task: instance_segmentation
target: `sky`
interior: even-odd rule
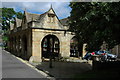
[[[41,14],[49,10],[52,4],[52,7],[57,15],[59,19],[62,19],[67,17],[70,16],[71,7],[70,9],[69,4],[71,3],[67,2],[2,2],[2,7],[13,8],[15,8],[13,9],[17,12],[21,11],[22,12],[26,9],[27,12],[38,14]]]

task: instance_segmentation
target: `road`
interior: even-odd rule
[[[17,59],[17,58],[12,56],[11,54],[6,52],[7,51],[2,51],[2,77],[5,78],[46,78],[45,80],[48,80],[45,76],[45,75],[42,74],[38,72],[32,68],[21,61]]]

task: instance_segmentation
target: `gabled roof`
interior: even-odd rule
[[[37,14],[29,13],[25,11],[25,15],[27,20],[27,24],[28,23],[34,20],[38,20],[41,14]]]
[[[67,18],[63,18],[65,19],[61,19],[60,21],[63,26],[68,26],[70,24],[68,23],[69,19]]]
[[[68,23],[68,18],[62,19],[60,20],[56,14],[53,8],[52,9],[52,5],[51,8],[49,10],[42,14],[35,14],[24,11],[25,16],[27,23],[29,23],[33,21],[36,22],[41,23],[41,21],[45,21],[43,20],[46,15],[49,14],[55,16],[56,16],[56,17],[58,20],[58,25],[60,25],[60,28],[63,29],[65,28],[63,27],[68,25],[67,21]],[[40,25],[42,26],[43,24]]]
[[[62,29],[63,27],[63,26],[60,20],[56,14],[53,8],[52,9],[52,5],[51,7],[46,13],[50,14],[48,13],[52,14],[50,12],[51,9],[58,20],[59,22],[59,26],[60,24]]]
[[[42,14],[36,14],[30,13],[25,11],[25,15],[27,20],[27,24],[28,23],[32,21],[36,21],[40,22],[45,14],[46,14],[46,12]]]

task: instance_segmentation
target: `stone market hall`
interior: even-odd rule
[[[68,18],[60,19],[57,16],[53,8],[51,7],[49,10],[42,14],[34,14],[26,12],[26,9],[24,12],[24,16],[22,20],[15,18],[15,21],[13,25],[11,22],[10,27],[10,31],[8,45],[8,50],[13,54],[26,60],[31,60],[35,62],[41,62],[45,59],[47,58],[47,60],[51,56],[55,58],[64,58],[75,57],[79,58],[84,56],[86,52],[85,49],[85,45],[87,44],[83,44],[79,43],[79,39],[75,36],[75,34],[69,31]],[[110,52],[115,53],[119,58],[120,56],[120,45],[116,45],[113,49],[110,50]],[[106,48],[106,44],[103,43],[102,47],[101,45],[101,50],[105,49]]]
[[[82,57],[83,55],[83,47],[82,43],[81,46],[78,39],[72,32],[68,31],[69,26],[68,25],[68,18],[65,18],[60,20],[57,16],[55,12],[52,7],[49,10],[42,14],[34,14],[26,12],[26,9],[24,12],[24,16],[22,20],[15,18],[15,21],[13,25],[11,22],[10,26],[10,30],[8,46],[8,50],[15,55],[24,59],[28,60],[32,59],[32,61],[36,62],[40,62],[45,58],[49,58],[52,54],[52,56],[57,58],[70,57]]]

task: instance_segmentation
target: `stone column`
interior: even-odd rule
[[[116,47],[116,55],[118,55],[118,44]]]
[[[61,52],[61,57],[70,57],[70,39],[65,37],[62,37],[60,48]]]
[[[40,45],[39,42],[32,42],[32,57],[34,62],[41,62],[42,61],[41,58],[40,46],[38,45]]]
[[[118,58],[120,58],[120,43],[118,46]]]
[[[32,34],[32,57],[31,57],[33,61],[31,62],[42,62],[41,55],[41,45],[39,32],[38,32],[34,30],[31,31],[33,31]]]
[[[83,51],[82,57],[84,57],[86,53],[86,50],[85,49],[87,44],[85,44],[87,43],[83,44],[83,48],[82,53]]]

